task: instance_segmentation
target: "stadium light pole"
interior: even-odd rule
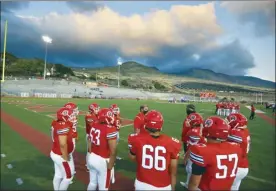
[[[122,65],[122,61],[120,57],[117,59],[118,71],[118,88],[120,88],[120,66]]]
[[[48,36],[42,36],[42,39],[45,43],[45,58],[44,63],[45,61],[44,66],[44,81],[46,77],[46,68],[47,58],[48,48],[48,44],[52,43],[52,39]]]

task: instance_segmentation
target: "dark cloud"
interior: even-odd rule
[[[137,60],[145,60],[145,65],[154,66],[165,72],[180,72],[190,68],[204,68],[214,70],[212,71],[236,75],[245,75],[247,70],[254,67],[254,59],[250,52],[243,47],[238,40],[232,42],[232,43],[221,46],[221,45],[214,46],[213,48],[202,48],[201,43],[187,44],[183,46],[173,46],[163,45],[159,48],[157,56],[144,56],[128,57],[123,55],[123,54],[117,47],[98,44],[96,45],[89,43],[79,42],[72,34],[72,38],[64,37],[64,33],[59,27],[59,32],[55,33],[49,29],[44,30],[45,34],[49,34],[53,39],[53,44],[49,45],[48,61],[54,63],[61,63],[72,66],[89,67],[114,66],[116,63],[118,55],[123,57],[124,60],[132,59]],[[10,12],[2,13],[1,24],[7,19],[9,19],[7,47],[7,51],[12,53],[19,57],[35,58],[33,57],[44,59],[45,49],[45,45],[41,38],[41,32],[32,24],[24,19],[17,17]],[[201,58],[197,61],[193,56],[194,54],[198,54]],[[3,32],[5,30],[1,30],[1,41],[2,43]],[[1,42],[1,51],[3,50],[3,46]]]
[[[72,9],[72,11],[80,13],[86,13],[96,11],[104,7],[100,4],[96,2],[90,1],[68,1],[66,2],[68,6]]]
[[[1,1],[1,12],[10,12],[18,10],[25,8],[27,8],[29,6],[29,2],[19,1]]]
[[[235,1],[237,2],[223,2],[222,5],[224,7],[234,14],[237,18],[240,23],[245,24],[249,24],[253,25],[254,31],[257,36],[260,36],[275,35],[275,1],[262,1],[248,2],[242,1],[244,2],[239,2]]]
[[[171,73],[175,72],[180,73],[190,68],[199,68],[210,69],[216,72],[225,73],[232,75],[246,75],[247,70],[254,67],[254,59],[251,53],[247,50],[240,44],[239,40],[237,40],[225,45],[216,47],[199,53],[200,47],[199,45],[193,45],[187,46],[183,48],[177,48],[167,47],[163,48],[160,55],[163,55],[160,57],[154,57],[148,58],[148,64],[151,66],[157,66],[162,71]],[[198,60],[191,56],[196,53],[201,57]]]

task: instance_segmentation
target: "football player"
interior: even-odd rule
[[[192,162],[192,174],[189,181],[188,190],[195,190],[198,188],[201,190],[230,190],[236,176],[238,163],[241,156],[241,149],[239,145],[235,143],[228,142],[227,140],[229,133],[230,128],[227,122],[219,117],[214,116],[206,119],[204,123],[204,127],[202,132],[207,140],[207,144],[200,144],[191,146],[190,151],[190,158]]]
[[[112,111],[114,115],[114,125],[116,128],[118,132],[117,137],[117,144],[119,141],[119,133],[121,125],[120,110],[120,109],[117,104],[112,104],[110,107],[110,108]]]
[[[76,146],[76,142],[78,139],[77,125],[78,121],[78,116],[79,112],[78,108],[76,104],[71,102],[69,102],[65,104],[64,107],[69,109],[73,110],[73,120],[71,122],[71,127],[73,131],[73,142],[74,146],[73,151],[70,155],[71,160],[69,161],[72,163],[73,169],[73,174],[76,174],[74,160],[73,153],[75,150]],[[71,185],[73,182],[74,181],[71,181]]]
[[[162,114],[158,111],[152,110],[147,113],[145,117],[145,129],[149,132],[145,134],[133,134],[129,135],[128,140],[129,152],[129,156],[131,160],[136,161],[137,165],[135,185],[135,190],[175,190],[177,169],[179,154],[181,147],[181,143],[176,139],[163,134],[161,134],[163,123],[164,122]]]
[[[228,137],[228,141],[233,142],[240,144],[242,151],[242,156],[238,165],[238,168],[236,177],[232,186],[231,190],[238,190],[242,180],[247,176],[249,168],[249,164],[247,155],[248,155],[250,148],[250,135],[249,131],[247,127],[248,120],[247,119],[244,115],[236,113],[237,114],[230,114],[227,118],[228,121],[231,128],[230,133]]]
[[[108,108],[104,108],[99,111],[98,116],[98,122],[92,124],[89,135],[89,137],[91,144],[89,148],[88,165],[90,177],[90,181],[87,190],[95,190],[98,186],[98,190],[107,190],[109,189],[113,174],[112,171],[116,158],[117,136],[118,133],[114,125],[114,115],[112,111]]]
[[[51,133],[53,143],[51,152],[50,156],[54,163],[54,168],[55,172],[54,175],[53,184],[54,190],[68,190],[69,185],[73,178],[73,174],[74,170],[71,162],[72,158],[70,157],[70,153],[72,153],[74,148],[73,141],[73,134],[71,126],[72,121],[74,116],[73,111],[67,108],[62,108],[57,111],[57,119],[52,122]]]
[[[203,136],[202,138],[203,119],[201,115],[196,113],[191,113],[187,118],[189,119],[189,123],[191,127],[191,129],[187,132],[185,140],[187,143],[187,151],[185,154],[184,159],[184,163],[186,166],[187,178],[186,183],[182,182],[180,182],[181,185],[187,188],[188,188],[188,185],[191,174],[192,164],[191,160],[189,159],[190,153],[190,147],[191,145],[195,145],[201,143],[205,143],[205,140]]]
[[[133,123],[134,125],[134,133],[147,133],[147,132],[144,128],[144,120],[145,116],[149,109],[147,105],[141,105],[140,107],[140,111],[136,116]]]
[[[98,113],[100,108],[98,104],[94,103],[93,103],[88,106],[88,112],[86,116],[85,116],[86,132],[87,149],[87,153],[86,160],[87,163],[88,153],[89,155],[88,148],[90,144],[89,137],[90,129],[93,124],[94,123],[98,121]],[[87,167],[87,164],[86,165]]]
[[[187,116],[184,121],[183,123],[182,132],[182,136],[181,134],[183,145],[184,153],[188,152],[187,151],[187,144],[186,135],[187,133],[190,129],[190,125],[189,121],[188,116],[193,113],[196,113],[195,107],[196,106],[192,104],[188,104],[186,107],[186,112]]]

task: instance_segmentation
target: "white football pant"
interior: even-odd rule
[[[235,191],[234,190],[236,191],[239,190],[240,185],[242,180],[247,176],[249,169],[247,168],[238,168],[236,176],[232,186],[231,189],[231,190]]]
[[[167,187],[156,187],[146,183],[140,181],[136,179],[135,182],[135,191],[139,190],[143,191],[144,190],[152,190],[150,191],[157,190],[172,190],[171,185],[165,186]]]
[[[73,177],[73,169],[72,164],[70,161],[68,162],[65,161],[61,156],[56,154],[51,151],[50,156],[54,163],[54,173],[53,186],[55,191],[60,190],[67,190],[71,181],[72,181]]]
[[[87,189],[88,191],[92,190],[95,191],[98,185],[98,190],[107,190],[109,189],[112,178],[114,175],[114,170],[109,171],[107,168],[107,163],[109,160],[110,159],[103,158],[100,156],[93,153],[89,153],[88,158],[88,164],[90,181]]]
[[[187,161],[186,169],[187,175],[186,185],[190,184],[189,183],[190,178],[192,173],[192,162],[189,158]]]

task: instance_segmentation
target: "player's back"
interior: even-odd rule
[[[169,170],[170,160],[175,157],[171,155],[178,155],[180,150],[181,146],[178,140],[172,138],[165,135],[161,135],[158,137],[153,137],[148,134],[141,134],[136,137],[134,145],[136,148],[137,172],[136,176],[139,181],[152,185],[156,187],[165,187],[171,184],[170,174]]]
[[[51,135],[53,143],[52,147],[52,151],[56,154],[60,155],[62,154],[60,150],[59,136],[66,135],[67,137],[67,147],[68,153],[72,152],[73,150],[73,144],[72,140],[73,134],[71,124],[72,126],[72,124],[68,122],[58,121],[54,120],[51,125],[52,125],[51,130]]]
[[[199,153],[203,155],[204,161],[206,165],[206,170],[202,177],[199,187],[202,190],[230,190],[236,175],[238,165],[238,161],[241,155],[241,150],[239,145],[235,143],[223,142],[221,143],[207,143],[205,148],[203,147],[204,152]]]
[[[97,122],[91,126],[90,133],[89,135],[91,139],[91,152],[100,156],[104,158],[109,158],[110,156],[110,151],[108,143],[108,139],[113,137],[117,135],[116,129],[115,127],[104,124],[101,124]]]

